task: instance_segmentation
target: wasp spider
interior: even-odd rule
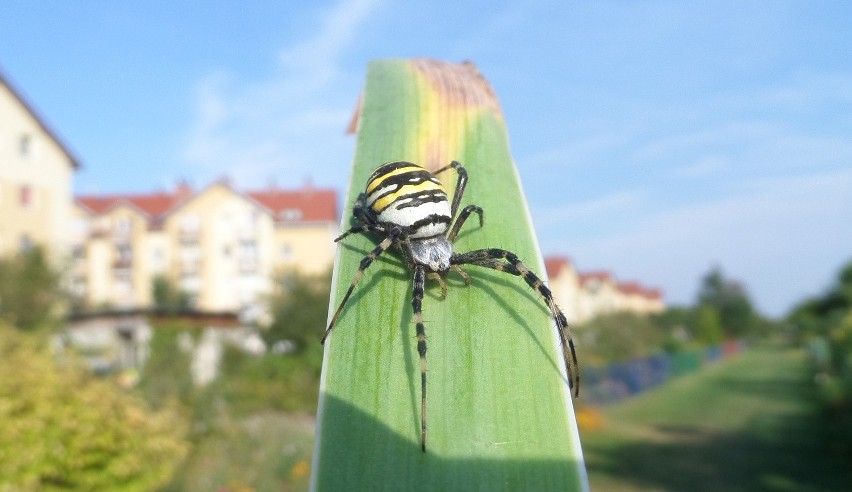
[[[418,165],[407,162],[394,162],[383,164],[368,179],[365,192],[359,195],[354,206],[353,215],[358,223],[334,240],[339,241],[351,234],[370,232],[381,235],[382,240],[362,261],[342,301],[338,307],[322,339],[324,344],[350,296],[366,270],[377,257],[393,245],[400,251],[408,267],[414,271],[412,304],[416,326],[417,346],[420,357],[421,383],[421,449],[426,452],[426,337],[421,307],[426,277],[432,278],[438,282],[445,298],[447,290],[445,278],[452,269],[458,272],[469,285],[471,278],[460,265],[481,266],[521,277],[542,296],[556,323],[570,385],[576,398],[579,391],[579,368],[567,320],[555,303],[549,288],[510,251],[495,248],[481,249],[463,253],[453,252],[452,244],[462,226],[472,213],[476,213],[482,226],[483,210],[475,205],[468,205],[457,215],[467,181],[467,172],[457,161],[433,174]],[[451,203],[436,175],[453,168],[457,173],[459,179]]]

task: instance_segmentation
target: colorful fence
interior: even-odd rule
[[[745,343],[741,341],[731,341],[720,345],[690,350],[673,354],[664,354],[630,360],[626,362],[612,363],[601,366],[586,366],[582,368],[583,385],[582,392],[584,400],[589,403],[603,405],[613,403],[643,392],[677,377],[694,372],[702,367],[738,353],[745,349]]]

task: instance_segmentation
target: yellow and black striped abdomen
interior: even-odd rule
[[[428,237],[444,233],[451,222],[451,211],[449,201],[440,181],[425,169],[415,164],[407,162],[391,162],[381,166],[368,178],[366,190],[366,204],[376,216],[380,223],[396,225],[406,229],[407,237],[416,238]]]

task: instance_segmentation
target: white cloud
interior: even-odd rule
[[[341,187],[351,160],[351,139],[345,138],[344,131],[353,111],[361,82],[340,71],[341,61],[378,2],[373,0],[345,0],[320,13],[311,36],[297,41],[278,52],[274,74],[258,80],[243,80],[225,71],[212,72],[198,82],[195,92],[196,120],[188,133],[181,156],[199,185],[227,174],[241,186],[257,186],[273,179],[286,186],[298,185],[306,177],[331,177],[333,182],[323,182]]]
[[[745,183],[738,195],[683,207],[676,210],[646,216],[631,228],[588,240],[572,240],[567,250],[581,265],[604,266],[612,269],[620,276],[637,278],[664,286],[671,301],[691,302],[699,278],[711,265],[720,264],[731,275],[743,280],[760,308],[773,315],[778,315],[805,296],[817,294],[835,272],[837,259],[852,256],[852,170],[845,169],[780,178],[765,178]]]
[[[278,58],[282,65],[292,70],[305,71],[319,74],[318,79],[329,79],[336,74],[336,62],[339,58],[351,44],[360,27],[368,18],[378,4],[378,0],[349,0],[340,2],[332,8],[326,11],[320,20],[320,25],[314,36],[281,50],[278,54]]]
[[[638,190],[625,190],[615,192],[583,202],[555,207],[543,208],[535,208],[534,213],[536,226],[540,228],[551,228],[555,226],[565,227],[572,223],[588,223],[608,219],[626,209],[638,207],[643,201],[644,193]]]
[[[706,178],[715,175],[724,170],[729,164],[727,159],[713,155],[710,155],[701,157],[694,161],[683,166],[673,169],[673,175],[684,178]]]

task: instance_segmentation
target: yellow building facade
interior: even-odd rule
[[[79,165],[76,159],[26,100],[0,72],[0,256],[8,256],[37,245],[45,247],[58,259],[66,252],[69,239],[68,225],[71,214],[73,172]]]
[[[334,190],[306,187],[299,190],[270,189],[252,192],[238,191],[226,181],[220,181],[196,192],[183,185],[174,192],[136,195],[80,196],[75,199],[74,273],[73,286],[76,294],[88,308],[143,309],[153,307],[153,279],[162,275],[187,296],[191,307],[207,312],[241,312],[258,308],[271,291],[276,276],[285,270],[298,270],[307,274],[322,274],[330,268],[335,252],[334,238],[338,234],[337,195]]]
[[[633,312],[639,314],[653,314],[662,312],[666,307],[660,290],[646,287],[638,282],[618,282],[612,273],[606,271],[586,272],[578,272],[571,261],[564,257],[551,257],[545,259],[550,288],[557,302],[571,324],[577,324],[586,322],[597,316],[617,312]]]

